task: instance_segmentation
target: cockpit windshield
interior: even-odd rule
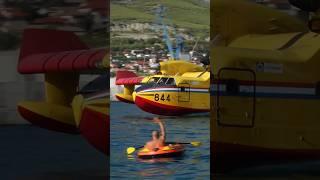
[[[148,81],[148,83],[157,83],[160,78],[158,77],[152,77],[154,78],[150,78]]]
[[[156,77],[152,77],[154,78],[150,78],[148,82],[148,83],[152,83],[160,85],[175,85],[175,81],[174,78],[164,78],[160,77],[162,78]]]
[[[168,79],[166,83],[168,85],[175,85],[175,81],[174,78],[168,78]]]

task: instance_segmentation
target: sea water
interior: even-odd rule
[[[193,147],[190,145],[186,145],[186,150],[184,156],[177,158],[165,159],[161,159],[145,161],[139,159],[135,156],[127,156],[126,151],[127,147],[138,147],[143,145],[151,139],[151,132],[154,130],[159,130],[159,125],[153,123],[150,119],[156,116],[142,111],[133,104],[128,104],[120,102],[111,102],[110,127],[111,152],[110,161],[110,173],[111,179],[198,179],[210,179],[210,118],[209,113],[201,114],[197,114],[178,117],[160,117],[165,124],[167,136],[167,141],[174,142],[185,142],[198,141],[202,143],[202,145],[198,147]]]
[[[106,180],[108,175],[108,157],[95,149],[80,135],[73,135],[51,131],[30,125],[13,125],[11,126],[0,126],[0,180],[44,180],[74,180],[85,180],[89,179]]]

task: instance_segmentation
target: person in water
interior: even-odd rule
[[[150,149],[148,150],[156,151],[160,148],[164,146],[165,146],[165,140],[166,136],[164,124],[163,123],[159,118],[156,117],[152,120],[156,123],[159,124],[160,128],[160,132],[158,131],[153,131],[152,134],[152,140],[146,143],[145,148]]]

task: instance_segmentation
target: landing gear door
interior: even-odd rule
[[[179,84],[178,101],[181,102],[189,102],[190,100],[190,84],[186,83],[181,83],[183,84]]]
[[[255,72],[249,69],[227,68],[222,68],[218,73],[217,90],[216,103],[216,113],[218,125],[222,126],[243,127],[254,127],[254,122],[255,117],[256,85],[255,86],[256,79]]]

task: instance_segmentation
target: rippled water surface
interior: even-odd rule
[[[167,129],[167,141],[182,142],[198,141],[202,142],[202,146],[198,147],[194,147],[187,145],[184,156],[172,159],[159,159],[147,161],[143,161],[135,157],[128,157],[125,152],[127,147],[134,146],[138,147],[142,145],[151,138],[151,134],[152,130],[158,130],[159,126],[151,122],[149,119],[155,116],[154,115],[144,112],[139,109],[134,105],[117,102],[113,102],[111,105],[111,119],[110,124],[111,144],[110,173],[112,179],[121,179],[125,178],[134,179],[203,179],[209,179],[210,175],[210,125],[209,114],[190,115],[181,117],[162,117]]]
[[[106,156],[96,150],[84,140],[82,136],[78,135],[72,135],[50,131],[29,125],[18,125],[14,126],[0,126],[0,136],[1,142],[0,155],[0,179],[3,180],[59,180],[83,180],[92,179],[103,180],[107,179],[108,171],[108,160]]]

